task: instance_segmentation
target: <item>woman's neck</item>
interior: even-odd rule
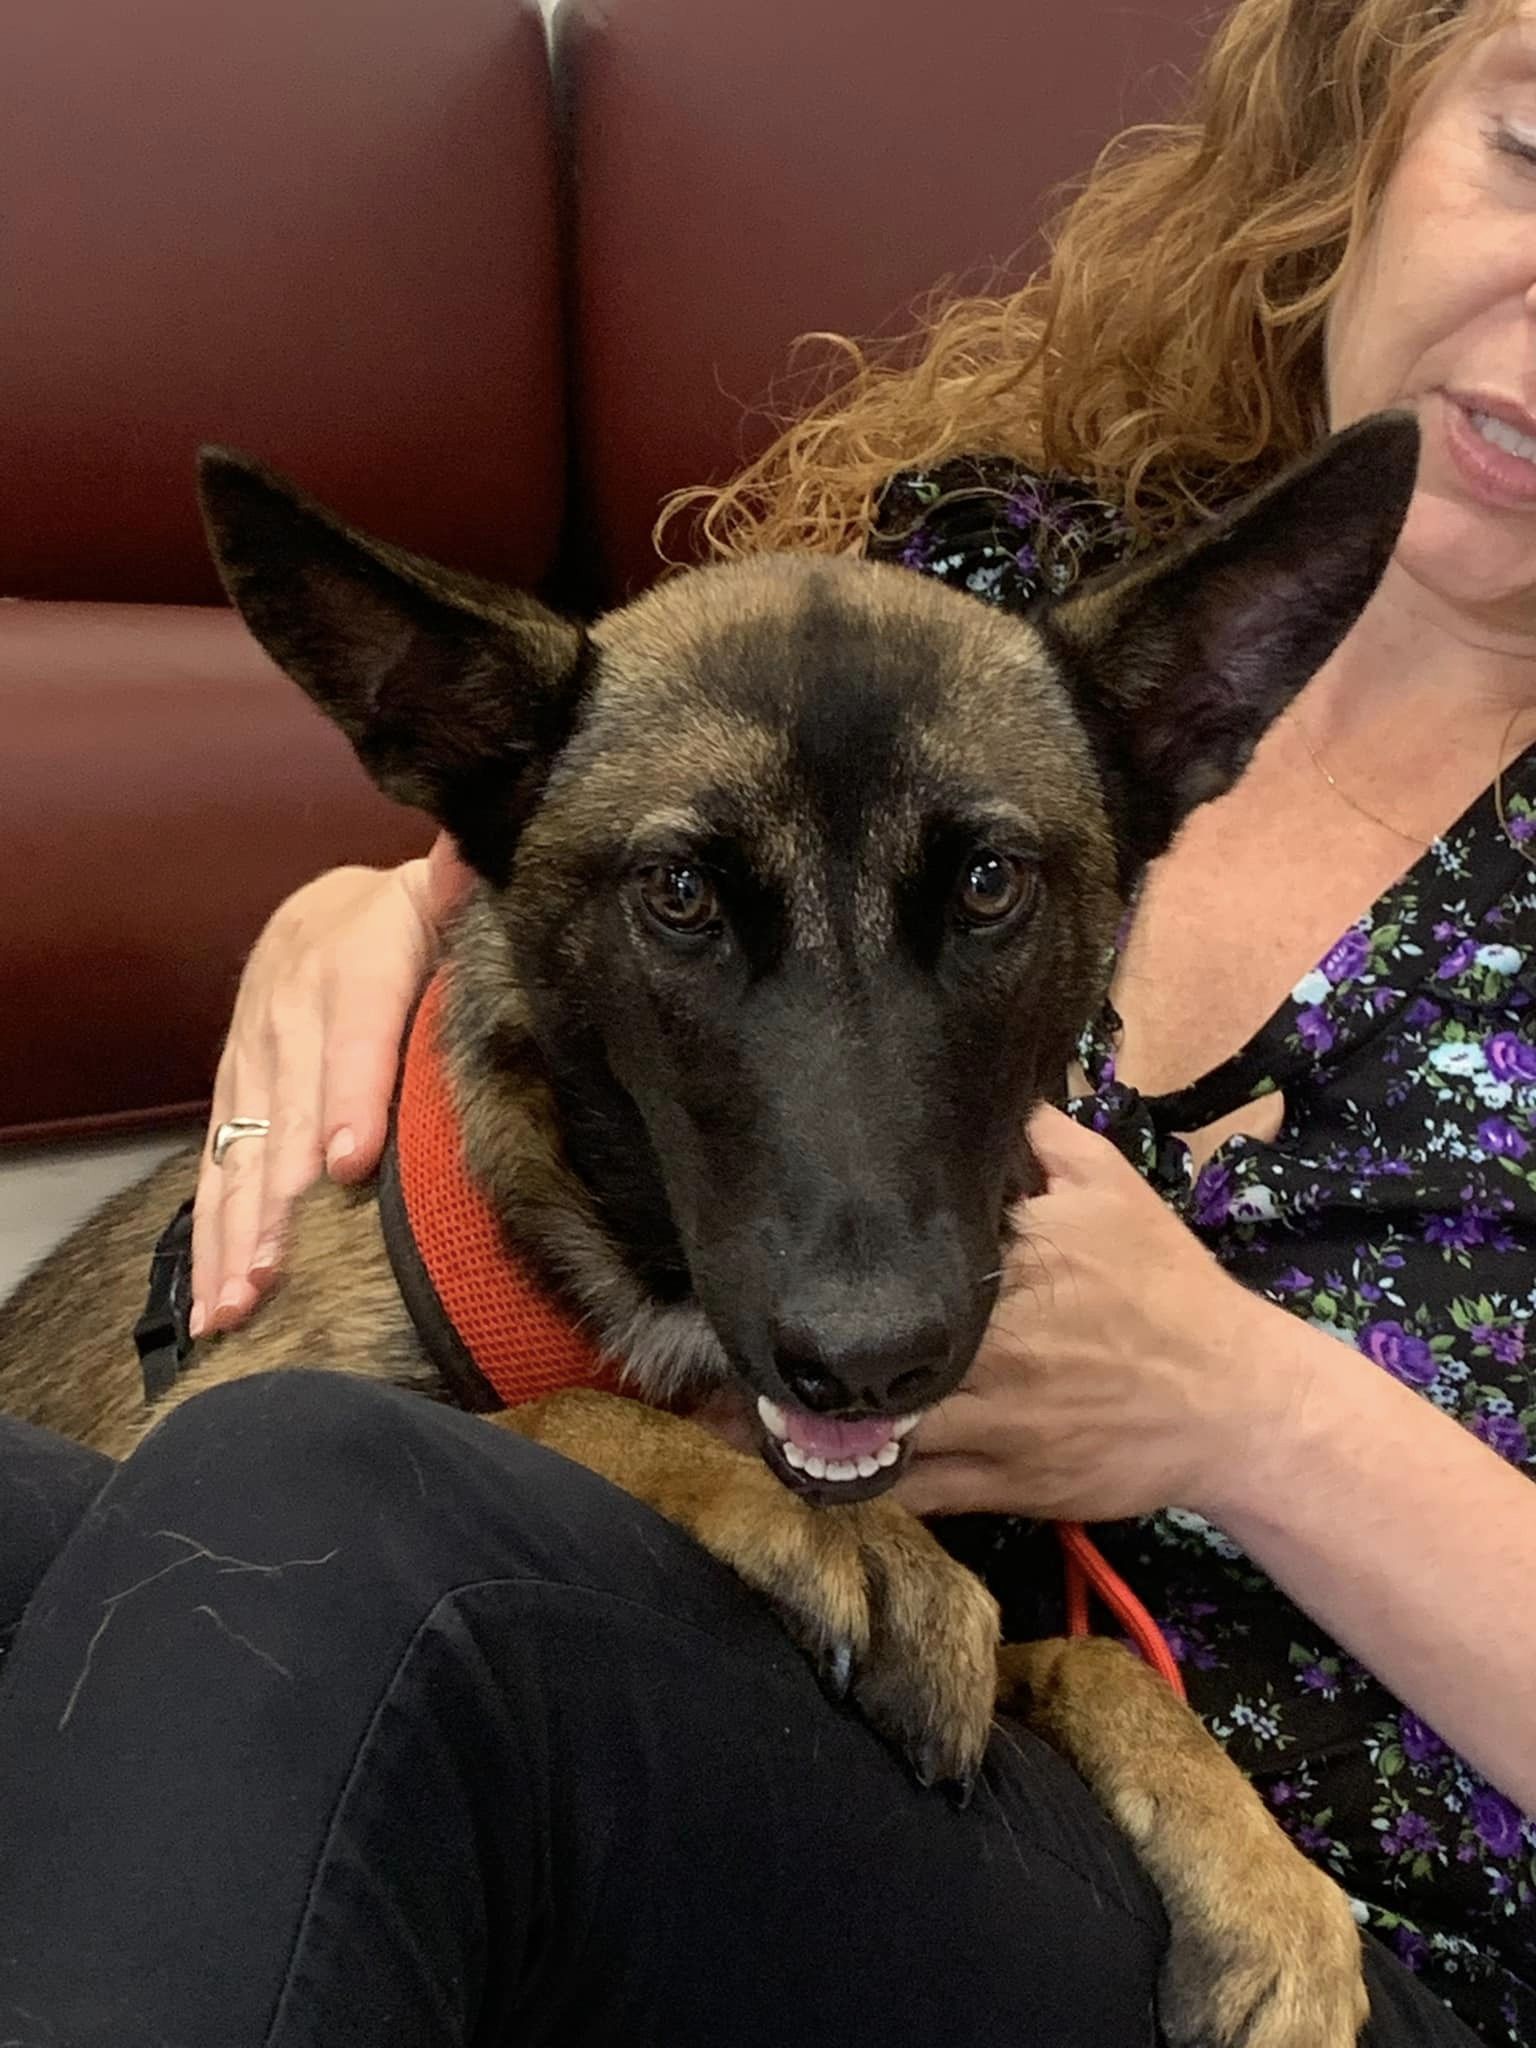
[[[1495,727],[1528,710],[1536,716],[1536,628],[1523,630],[1457,609],[1393,564],[1354,629],[1304,692],[1307,727],[1313,740],[1344,747],[1363,741],[1374,750],[1394,728],[1444,751],[1447,737]]]
[[[1151,870],[1115,986],[1125,1027],[1120,1078],[1152,1094],[1186,1086],[1236,1051],[1330,944],[1456,822],[1508,762],[1536,739],[1536,651],[1478,634],[1464,622],[1436,621],[1427,610],[1388,602],[1371,611],[1260,745],[1251,767],[1230,793],[1193,814],[1171,849]]]

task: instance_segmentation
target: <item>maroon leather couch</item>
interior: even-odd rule
[[[1022,263],[1044,194],[1084,166],[1115,127],[1165,106],[1208,7],[1186,0],[560,0],[549,41],[536,0],[270,0],[252,10],[173,0],[31,0],[0,22],[0,838],[0,1140],[161,1123],[203,1099],[243,953],[280,895],[330,862],[393,860],[426,843],[427,827],[374,797],[344,747],[218,605],[192,502],[192,451],[210,438],[259,452],[363,525],[458,564],[601,604],[641,587],[654,570],[649,528],[668,490],[728,473],[767,431],[754,411],[803,330],[890,331],[930,285]]]

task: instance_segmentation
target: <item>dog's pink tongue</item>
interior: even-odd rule
[[[889,1417],[855,1421],[839,1421],[815,1415],[795,1407],[787,1407],[783,1410],[788,1436],[801,1450],[828,1460],[855,1460],[862,1455],[874,1456],[893,1435],[892,1423]]]

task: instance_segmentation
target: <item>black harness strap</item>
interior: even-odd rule
[[[192,1349],[192,1341],[188,1327],[191,1304],[191,1244],[193,1201],[189,1199],[181,1205],[157,1242],[151,1260],[147,1304],[134,1329],[134,1340],[140,1361],[146,1402],[154,1403],[174,1385]]]
[[[398,1095],[391,1109],[388,1134],[379,1169],[377,1186],[379,1218],[383,1240],[393,1275],[424,1351],[442,1378],[455,1404],[471,1413],[497,1413],[504,1405],[476,1364],[439,1297],[415,1237],[401,1181],[398,1154]]]

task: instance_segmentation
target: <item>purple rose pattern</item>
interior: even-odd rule
[[[1149,1101],[1115,1078],[1119,1026],[1108,1004],[1079,1047],[1092,1091],[1073,1112],[1111,1137],[1240,1281],[1341,1343],[1340,1369],[1362,1358],[1458,1420],[1494,1455],[1536,1477],[1536,871],[1521,856],[1536,851],[1536,747],[1505,772],[1503,825],[1490,790],[1329,949],[1243,1049],[1176,1099]],[[1369,1927],[1488,2044],[1536,2048],[1536,1827],[1427,1724],[1319,1632],[1238,1549],[1197,1517],[1173,1510],[1100,1531],[1103,1546],[1157,1616],[1204,1722],[1254,1780],[1296,1844],[1344,1883]],[[969,459],[891,485],[872,551],[1015,610],[1118,558],[1126,545],[1123,521],[1089,494],[991,458]],[[1052,1555],[1031,1525],[997,1522],[987,1578],[1038,1634],[1040,1587],[1054,1584]],[[1179,1137],[1272,1090],[1284,1097],[1284,1127],[1275,1143],[1230,1139],[1194,1172]]]
[[[1400,1322],[1385,1321],[1368,1325],[1358,1334],[1357,1343],[1361,1350],[1395,1377],[1410,1385],[1422,1388],[1432,1385],[1437,1375],[1437,1365],[1429,1345],[1420,1337],[1406,1330]]]

